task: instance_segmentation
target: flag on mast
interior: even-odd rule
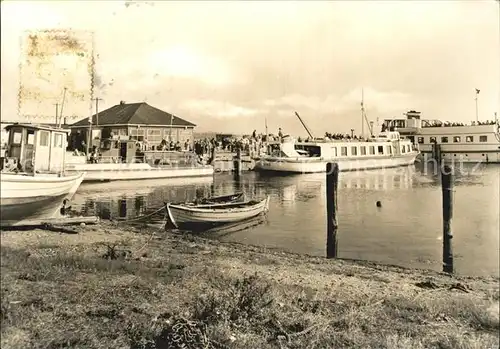
[[[480,92],[480,90],[476,88],[475,91],[476,89],[476,94],[479,94]]]

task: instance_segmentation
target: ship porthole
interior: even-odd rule
[[[482,154],[482,156],[485,156],[485,154]]]

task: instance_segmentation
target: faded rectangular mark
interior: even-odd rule
[[[93,32],[87,31],[65,30],[37,30],[35,31],[26,31],[21,39],[21,53],[19,69],[20,73],[20,82],[18,98],[18,112],[19,116],[33,122],[55,122],[56,111],[55,104],[59,104],[59,110],[61,118],[67,118],[68,123],[78,120],[89,115],[92,106],[94,69],[94,37]],[[64,105],[62,106],[64,96]]]

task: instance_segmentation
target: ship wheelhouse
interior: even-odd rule
[[[70,131],[64,129],[47,126],[32,124],[21,124],[17,123],[12,125],[7,126],[6,129],[9,133],[8,138],[8,145],[2,162],[2,171],[19,171],[32,174],[36,173],[59,172],[63,171],[65,155],[67,144],[67,138]]]

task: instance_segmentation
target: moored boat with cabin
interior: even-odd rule
[[[195,153],[182,151],[162,151],[158,150],[142,151],[140,147],[140,142],[133,140],[106,139],[101,142],[100,147],[88,158],[84,156],[79,156],[69,153],[65,170],[69,172],[86,172],[84,182],[99,181],[130,180],[191,177],[210,176],[214,174],[213,166],[201,164]]]
[[[192,150],[193,130],[196,125],[175,115],[154,107],[144,102],[138,103],[127,103],[123,101],[107,109],[99,111],[98,106],[98,99],[96,99],[96,114],[78,121],[70,126],[71,132],[71,148],[73,153],[68,153],[66,171],[87,171],[84,181],[102,181],[197,177],[202,176],[212,176],[214,172],[213,167],[202,164],[198,157]]]
[[[255,159],[255,170],[293,173],[309,173],[326,172],[326,162],[337,162],[340,171],[350,171],[388,168],[411,165],[415,162],[418,152],[409,140],[401,139],[398,132],[383,132],[366,140],[298,142],[293,137],[286,137],[280,142],[268,145],[268,149],[266,154]]]
[[[70,200],[73,196],[82,182],[85,173],[75,173],[67,176],[64,172],[65,151],[68,131],[60,128],[31,124],[24,124],[16,123],[5,128],[9,133],[7,150],[5,155],[2,159],[0,196],[1,200],[0,208],[2,221],[18,221],[37,218],[50,218],[57,214],[61,205],[65,199]]]
[[[404,118],[396,118],[384,120],[383,129],[394,130],[412,141],[419,149],[425,161],[433,158],[437,155],[433,153],[433,145],[438,144],[441,159],[445,161],[477,162],[488,163],[500,163],[500,124],[496,117],[494,121],[478,122],[474,122],[468,125],[461,123],[449,123],[438,120],[429,120],[421,119],[421,113],[413,110],[406,112]]]

